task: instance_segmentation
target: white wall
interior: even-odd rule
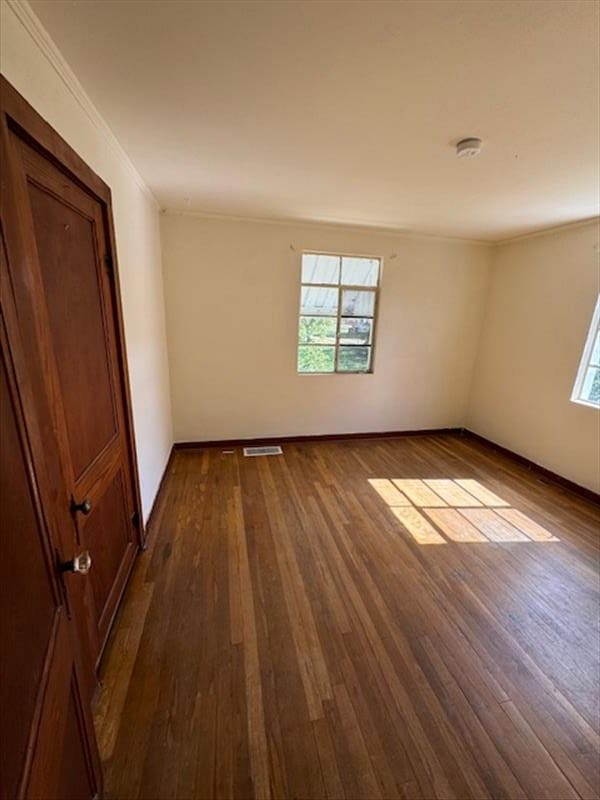
[[[175,441],[432,428],[463,425],[466,414],[467,397],[480,329],[491,254],[488,246],[436,239],[414,238],[365,229],[338,226],[289,224],[164,214],[161,223]],[[296,358],[301,253],[303,249],[382,256],[384,260],[376,346],[374,375],[297,375]]]
[[[583,486],[600,491],[600,413],[596,409],[571,402],[570,397],[600,286],[598,242],[599,223],[594,223],[530,238],[496,248],[490,291],[474,377],[467,426],[482,435]]]
[[[172,443],[168,363],[166,344],[158,211],[156,203],[88,100],[35,17],[18,17],[28,9],[17,9],[2,2],[1,34],[2,73],[28,101],[63,137],[111,188],[112,194],[135,429],[144,517],[149,513]]]

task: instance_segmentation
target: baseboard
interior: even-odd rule
[[[175,451],[175,446],[172,446],[161,478],[155,496],[149,515],[143,527],[143,545],[142,549],[146,548],[148,539],[151,534],[163,493],[165,482],[170,470]]]
[[[465,428],[462,432],[465,437],[470,438],[501,454],[518,462],[529,470],[534,471],[540,475],[548,482],[554,483],[558,486],[584,498],[595,504],[600,505],[600,495],[592,490],[582,486],[540,465],[521,455],[486,438]]]
[[[275,444],[366,439],[400,438],[410,436],[419,436],[447,434],[458,434],[463,429],[457,428],[441,428],[435,429],[392,431],[305,435],[255,438],[176,442],[173,447],[177,450],[212,448],[222,447],[223,448],[259,446]]]

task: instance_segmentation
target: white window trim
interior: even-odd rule
[[[592,408],[599,409],[600,405],[582,398],[581,395],[585,378],[591,359],[592,351],[597,334],[600,328],[600,294],[599,294],[588,332],[587,338],[575,380],[571,397],[571,401]]]
[[[376,334],[378,327],[378,318],[380,294],[384,259],[381,255],[372,255],[335,251],[325,251],[314,249],[301,251],[300,267],[302,271],[302,260],[305,255],[317,255],[331,256],[340,258],[340,278],[338,284],[313,284],[303,283],[301,278],[300,287],[309,286],[320,286],[324,288],[338,288],[339,295],[338,311],[336,317],[336,334],[335,353],[335,363],[334,370],[330,372],[300,372],[297,368],[296,375],[305,377],[342,375],[349,376],[368,376],[374,374],[375,342]],[[374,310],[372,318],[371,356],[369,369],[357,371],[342,371],[338,369],[339,330],[342,317],[341,310],[341,294],[343,289],[355,289],[361,291],[371,291],[374,295]],[[354,258],[375,260],[379,262],[378,278],[377,283],[374,287],[359,285],[342,284],[341,263],[342,258]],[[296,354],[301,343],[297,339]],[[299,317],[303,316],[300,309]]]

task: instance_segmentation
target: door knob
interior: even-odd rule
[[[83,514],[83,515],[87,515],[91,512],[92,508],[90,501],[86,498],[81,503],[77,503],[73,500],[71,504],[71,510],[74,512],[79,512]]]
[[[87,574],[91,568],[92,560],[89,551],[84,551],[70,561],[64,562],[60,565],[60,572],[69,572]]]

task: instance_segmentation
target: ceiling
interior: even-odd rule
[[[599,214],[599,4],[593,0],[460,0],[323,2],[316,0],[185,2],[178,0],[31,0],[30,4],[159,201],[166,209],[352,223],[495,241]],[[483,139],[482,154],[474,159],[456,159],[455,142],[468,135]]]

